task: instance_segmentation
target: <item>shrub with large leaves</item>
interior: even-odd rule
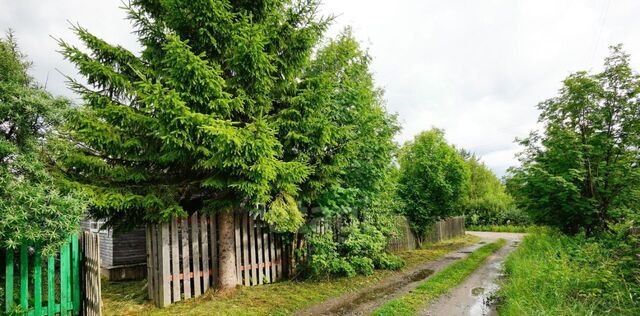
[[[73,190],[61,189],[50,172],[50,158],[43,153],[47,135],[55,132],[55,128],[69,104],[67,100],[54,97],[36,85],[27,73],[28,65],[18,48],[14,37],[9,33],[8,37],[0,41],[0,247],[14,248],[25,242],[40,244],[46,252],[54,251],[62,241],[79,228],[80,217],[86,206],[82,194]]]

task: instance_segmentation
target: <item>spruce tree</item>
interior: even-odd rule
[[[299,78],[326,26],[326,21],[317,17],[316,0],[296,1],[244,1],[210,0],[181,1],[135,0],[127,8],[143,50],[139,55],[104,41],[78,26],[73,29],[88,49],[84,50],[60,41],[63,55],[75,65],[89,85],[71,81],[70,87],[83,98],[83,105],[69,117],[67,128],[59,143],[59,162],[70,185],[85,188],[92,197],[92,215],[106,219],[113,227],[168,220],[173,216],[183,216],[195,211],[220,213],[220,285],[223,289],[234,287],[236,282],[233,249],[233,209],[244,208],[259,213],[277,229],[294,232],[304,221],[294,198],[299,185],[311,171],[304,161],[286,160],[278,136],[277,116],[291,106],[290,100],[297,90]]]

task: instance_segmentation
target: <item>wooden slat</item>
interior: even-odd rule
[[[264,265],[263,267],[264,262],[263,258],[264,256],[264,252],[263,243],[264,235],[262,231],[262,223],[259,221],[255,221],[256,225],[257,253],[257,261],[258,267],[257,271],[258,275],[258,284],[264,284],[263,275],[264,277]]]
[[[146,240],[147,265],[147,286],[148,298],[153,301],[155,301],[154,292],[155,286],[153,282],[153,271],[152,271],[154,264],[152,246],[153,242],[151,236],[152,224],[147,224],[145,228]],[[86,242],[85,245],[88,246],[88,242]]]
[[[242,245],[241,247],[243,255],[243,265],[247,265],[250,264],[249,257],[249,235],[248,231],[249,221],[248,216],[245,212],[242,216],[242,229],[241,233],[242,237]],[[243,283],[246,287],[250,285],[250,275],[249,270],[243,270]]]
[[[182,266],[183,274],[187,276],[183,281],[183,291],[185,299],[191,298],[191,280],[188,276],[190,275],[190,263],[189,240],[189,235],[188,222],[186,218],[181,221],[182,257]]]
[[[179,264],[179,249],[178,232],[178,228],[177,219],[173,218],[171,221],[170,229],[171,241],[170,250],[171,248],[171,256],[172,292],[172,302],[176,302],[181,300],[181,292],[180,281],[178,277],[180,273]]]
[[[276,262],[275,255],[274,238],[273,234],[269,228],[268,234],[269,246],[269,255],[268,257],[270,262],[272,263]],[[275,271],[276,267],[272,264],[267,271],[269,280],[269,282],[274,282],[275,280]]]
[[[80,311],[80,283],[81,285],[80,276],[80,255],[78,243],[78,235],[74,234],[71,236],[71,240],[72,280],[72,290],[71,288],[72,296],[72,301],[73,311],[74,315],[78,315]],[[39,255],[38,252],[35,253]]]
[[[277,235],[275,239],[274,238],[275,244],[275,259],[278,263],[275,267],[276,271],[275,280],[280,280],[282,276],[282,262],[283,264],[282,255],[282,251],[281,236]]]
[[[201,271],[200,264],[199,239],[199,233],[198,214],[194,213],[191,217],[191,249],[192,253],[193,273],[194,297],[198,297],[202,293],[200,275]]]
[[[47,288],[48,286],[47,293],[48,298],[47,305],[47,315],[54,315],[55,311],[55,296],[56,298],[55,291],[55,257],[49,255],[47,265],[47,283],[48,281]]]
[[[66,307],[69,300],[69,295],[68,288],[66,285],[68,281],[69,275],[69,268],[70,264],[69,259],[69,247],[68,243],[64,243],[62,247],[60,253],[60,307],[63,312]]]
[[[211,252],[210,251],[211,263],[211,287],[217,286],[218,278],[218,260],[217,237],[217,216],[212,214],[209,218],[210,230],[209,237],[209,241]]]
[[[169,282],[170,271],[169,240],[169,224],[165,223],[161,225],[161,230],[160,235],[161,239],[160,252],[161,257],[160,264],[160,269],[161,275],[159,279],[160,285],[161,300],[160,307],[167,306],[171,304],[171,288]]]
[[[209,254],[208,231],[208,223],[207,225],[208,216],[202,215],[201,213],[199,220],[200,220],[201,252],[202,264],[201,268],[203,272],[202,282],[203,286],[202,292],[205,293],[209,288],[209,278],[210,280],[209,268],[210,264],[209,259]]]
[[[33,275],[34,293],[34,311],[35,315],[43,315],[42,306],[42,269],[40,248],[39,244],[35,244],[34,249],[34,271]]]
[[[151,280],[150,285],[152,285],[153,294],[152,295],[153,300],[158,306],[160,300],[159,289],[160,287],[158,281],[159,258],[158,249],[158,235],[157,233],[158,229],[158,225],[155,224],[150,226],[151,249],[152,269],[150,276],[149,276]]]
[[[14,278],[14,253],[13,249],[7,249],[5,259],[6,259],[5,264],[5,310],[8,315],[13,309],[14,301],[13,302],[14,296],[14,282],[13,284]]]
[[[243,263],[241,253],[242,242],[241,235],[241,222],[242,224],[241,218],[238,213],[234,213],[234,222],[235,236],[234,240],[235,244],[236,266],[237,284],[242,284],[243,279],[242,274],[240,267]]]
[[[257,258],[255,232],[255,225],[253,217],[249,215],[249,250],[252,269],[251,270],[251,284],[253,285],[257,284],[258,277],[257,276],[258,269],[254,267],[256,267],[257,262]]]
[[[23,244],[20,248],[20,304],[23,310],[29,310],[29,301],[28,278],[28,252],[27,245]]]

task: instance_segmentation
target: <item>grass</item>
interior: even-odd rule
[[[551,232],[532,234],[526,237],[518,248],[504,261],[507,278],[498,293],[499,309],[500,315],[640,315],[640,261],[634,256],[638,242],[634,246],[632,239],[587,238],[582,235],[570,237],[557,232]]]
[[[539,226],[529,226],[507,225],[471,225],[465,228],[469,231],[477,231],[498,232],[521,233],[533,233],[538,232],[545,229]]]
[[[487,257],[505,245],[505,240],[500,240],[484,246],[475,251],[465,258],[452,264],[436,274],[422,283],[413,291],[405,295],[384,304],[374,312],[374,315],[415,315],[418,310],[456,286],[460,283],[483,263]]]
[[[368,276],[358,276],[351,278],[339,278],[315,281],[288,281],[253,287],[241,287],[231,296],[223,296],[215,291],[210,291],[201,297],[178,303],[163,309],[158,309],[148,302],[145,285],[147,281],[125,282],[103,282],[103,315],[199,315],[215,313],[217,315],[286,315],[331,298],[372,285],[387,277],[401,273],[397,271],[387,271],[379,270]],[[467,236],[427,246],[422,249],[395,253],[407,262],[405,270],[424,262],[434,260],[450,252],[478,241],[478,237]]]

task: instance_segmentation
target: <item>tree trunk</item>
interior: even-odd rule
[[[237,284],[234,235],[234,213],[232,209],[228,209],[219,214],[219,270],[219,286],[220,290],[230,290],[235,288]]]

